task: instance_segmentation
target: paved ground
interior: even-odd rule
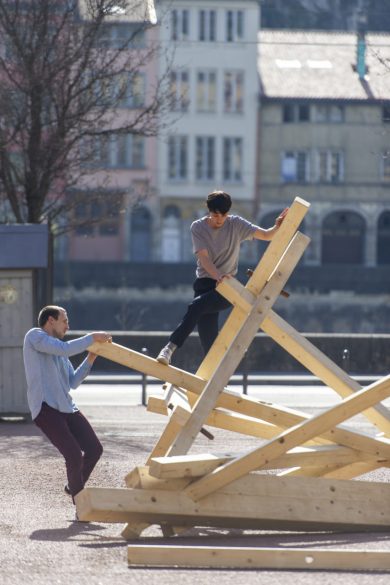
[[[92,523],[88,524],[74,522],[74,510],[69,498],[62,491],[65,478],[63,462],[32,423],[0,422],[0,584],[5,585],[33,584],[118,585],[133,583],[152,585],[165,585],[173,582],[246,585],[280,585],[331,585],[389,585],[390,574],[362,572],[356,573],[295,571],[201,570],[131,568],[127,566],[126,544],[119,536],[121,525]],[[92,423],[104,445],[104,454],[90,481],[90,486],[123,487],[123,478],[135,465],[143,464],[164,426],[165,418],[147,412],[139,403],[140,390],[135,388],[128,394],[124,389],[105,387],[100,386],[95,393],[93,387],[86,387],[77,394],[79,404]],[[194,529],[182,537],[173,539],[175,543],[221,544],[259,546],[348,548],[366,550],[380,549],[390,552],[390,527],[388,533],[350,534],[306,534],[251,531],[230,531],[211,529]],[[216,431],[214,441],[210,442],[201,435],[193,449],[199,452],[224,451],[228,447],[238,451],[245,450],[256,444],[253,439]],[[290,402],[312,404],[316,388],[290,388]],[[150,527],[145,538],[150,543],[165,542],[158,527]],[[389,470],[379,470],[364,479],[390,482]],[[354,420],[355,428],[365,430],[362,417]],[[269,389],[276,403],[276,395],[277,389]],[[329,394],[323,394],[324,405],[329,399]],[[103,395],[111,398],[103,404]]]

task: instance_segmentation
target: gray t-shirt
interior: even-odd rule
[[[213,228],[208,225],[207,216],[193,222],[191,226],[191,232],[194,254],[203,249],[207,250],[210,258],[216,267],[221,273],[234,275],[237,273],[240,247],[242,241],[252,239],[258,227],[241,217],[234,215],[229,215],[221,228]],[[197,259],[196,277],[201,278],[210,276],[202,267]]]

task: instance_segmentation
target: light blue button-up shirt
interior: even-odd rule
[[[84,352],[93,342],[93,335],[91,334],[66,342],[49,335],[42,328],[33,328],[27,332],[24,341],[23,351],[25,371],[27,382],[27,398],[33,420],[40,412],[43,401],[60,412],[71,413],[78,410],[70,394],[70,388],[77,388],[88,374],[92,365],[85,359],[75,371],[68,357]]]

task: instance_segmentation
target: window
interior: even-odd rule
[[[107,137],[103,137],[94,137],[86,139],[81,143],[80,156],[83,166],[89,168],[108,167],[109,149],[109,141]]]
[[[385,265],[390,265],[390,211],[387,210],[382,212],[378,219],[377,230],[377,264],[380,265],[387,264]]]
[[[202,112],[214,112],[216,108],[216,71],[198,71],[197,76],[196,101],[197,107],[197,111]]]
[[[308,153],[304,151],[289,151],[282,154],[281,177],[284,182],[307,182],[309,175],[309,160]]]
[[[240,41],[244,39],[244,12],[241,10],[228,10],[226,13],[226,41],[231,42]]]
[[[132,261],[150,261],[152,248],[152,219],[150,211],[145,207],[137,206],[133,208],[131,215],[130,240],[130,257]]]
[[[390,123],[390,105],[384,105],[382,109],[382,121],[385,123]]]
[[[242,138],[234,137],[230,137],[228,138],[224,138],[223,143],[223,177],[224,181],[237,182],[242,182],[242,165],[243,143]]]
[[[283,123],[305,122],[310,121],[310,108],[309,104],[299,104],[289,103],[283,105]]]
[[[182,9],[184,10],[172,10],[171,15],[171,40],[189,40],[189,10]]]
[[[184,70],[178,71],[172,71],[170,77],[170,87],[171,109],[174,111],[188,111],[189,107],[189,76],[188,71]]]
[[[322,264],[364,264],[364,255],[366,232],[366,222],[359,214],[352,211],[345,210],[332,212],[324,219],[322,227]]]
[[[207,137],[196,137],[196,179],[201,180],[210,180],[214,179],[215,173],[215,137]]]
[[[116,85],[115,91],[117,96],[119,99],[119,106],[125,108],[136,108],[144,105],[145,93],[145,75],[141,73],[135,73],[132,75],[122,74],[115,79]]]
[[[382,174],[382,180],[388,182],[390,181],[390,151],[385,151],[382,155],[381,164],[382,162],[382,170],[381,168]]]
[[[119,234],[119,228],[120,210],[121,204],[117,196],[113,197],[108,197],[102,193],[101,195],[91,194],[91,200],[88,200],[87,196],[82,197],[83,200],[75,206],[75,231],[76,235],[94,237],[99,236],[113,236]]]
[[[163,262],[180,262],[182,255],[182,239],[181,235],[182,223],[180,209],[174,205],[169,205],[164,209],[161,234],[161,258]]]
[[[324,151],[318,151],[317,156],[317,171],[316,178],[317,182],[330,183],[336,183],[341,181],[343,177],[343,152],[326,150]]]
[[[227,113],[243,113],[243,96],[244,74],[242,71],[225,71],[224,76],[224,111]]]
[[[323,104],[319,105],[317,104],[315,107],[315,122],[321,122],[340,123],[344,121],[344,108],[343,106]]]
[[[144,157],[144,137],[140,136],[127,134],[127,135],[112,136],[109,143],[109,147],[108,158],[106,166],[109,168],[144,168],[145,164]]]
[[[183,180],[187,179],[188,167],[188,140],[186,136],[174,136],[169,138],[168,145],[168,178],[171,180]]]
[[[124,48],[139,48],[145,46],[145,30],[142,24],[140,25],[128,23],[124,24],[104,24],[101,29],[98,40],[98,46],[102,48],[111,48],[115,49]]]
[[[199,41],[216,41],[216,10],[199,10]]]

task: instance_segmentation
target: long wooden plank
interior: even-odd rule
[[[361,390],[361,386],[344,371],[325,355],[308,340],[273,311],[270,311],[267,317],[262,324],[261,329],[310,371],[341,396],[344,398],[351,395],[355,392]],[[390,436],[390,411],[383,405],[379,404],[374,407],[366,410],[362,413],[379,429],[388,436]]]
[[[153,371],[156,375],[155,364],[162,370],[160,376],[164,378],[181,379],[182,385],[199,397],[207,382],[198,377],[173,367],[159,364],[154,359],[117,344],[103,344],[95,343],[88,349],[106,358],[126,366],[148,373]],[[225,390],[218,398],[217,405],[236,412],[257,417],[281,427],[288,427],[301,421],[308,416],[291,409],[283,408],[259,402],[242,395]],[[375,455],[377,454],[387,459],[386,444],[381,440],[376,440],[358,433],[351,433],[347,430],[336,429],[330,433],[326,433],[327,439],[332,441],[359,449]],[[166,450],[175,436],[173,432],[166,444]]]
[[[190,483],[190,478],[187,477],[167,479],[163,479],[157,478],[151,475],[148,466],[136,466],[125,478],[126,487],[131,488],[155,490],[165,490],[178,491]],[[135,477],[137,485],[134,485],[134,481]]]
[[[183,419],[183,413],[180,407],[178,405],[174,410],[168,422],[163,431],[156,444],[149,455],[147,461],[147,465],[151,460],[152,458],[165,455],[169,449],[172,443],[180,432],[182,430],[185,420],[188,420],[188,416]]]
[[[280,473],[279,476],[297,476],[318,477],[340,479],[352,479],[358,477],[382,467],[390,467],[390,460],[385,461],[381,460],[373,460],[369,461],[365,460],[360,461],[356,460],[341,464],[336,462],[333,466],[330,462],[326,466],[308,467],[301,468],[299,467],[293,470]]]
[[[340,529],[351,530],[368,529],[387,530],[390,524],[389,485],[385,483],[298,477],[278,477],[267,474],[251,474],[196,502],[188,498],[183,490],[178,491],[108,488],[86,488],[75,497],[77,510],[80,520],[111,522],[126,522],[129,518],[133,521],[184,526],[216,526],[288,530],[295,529]]]
[[[344,398],[361,389],[360,385],[301,334],[275,313],[271,310],[261,325],[261,329],[310,371],[324,382],[328,386],[337,392],[340,396]],[[235,306],[240,308],[244,314],[249,312],[254,302],[254,297],[237,279],[229,279],[222,282],[218,291]],[[383,405],[377,405],[362,413],[386,435],[390,436],[390,411]]]
[[[278,428],[288,428],[310,418],[308,414],[299,411],[269,403],[254,400],[242,394],[226,390],[218,397],[217,406],[246,415],[250,412],[251,418],[256,418],[263,419]],[[389,443],[387,439],[375,438],[365,433],[357,432],[341,425],[333,429],[314,439],[305,442],[304,445],[309,446],[319,444],[337,443],[366,454],[367,458],[377,457],[384,459],[388,459],[388,449]],[[196,394],[193,398],[191,392],[186,393],[192,406],[196,400]],[[160,409],[155,411],[164,414]]]
[[[351,550],[345,549],[335,550],[314,548],[272,548],[201,546],[157,545],[134,544],[128,546],[128,565],[155,566],[202,567],[248,569],[289,569],[349,571],[390,571],[390,552],[382,550]]]
[[[96,343],[89,345],[88,350],[98,355],[127,367],[149,375],[158,379],[169,382],[174,385],[198,392],[202,392],[206,381],[197,376],[175,367],[161,364],[155,359],[115,343]]]
[[[206,419],[205,423],[209,426],[255,437],[262,438],[270,438],[281,432],[282,428],[269,423],[262,422],[250,417],[227,412],[216,409],[212,409]],[[150,397],[148,401],[148,411],[154,412],[158,414],[164,414],[165,400],[158,397]],[[188,419],[191,413],[188,411]]]
[[[263,418],[271,424],[276,422],[275,429],[290,427],[310,418],[308,414],[295,410],[278,406],[274,404],[261,402],[231,391],[225,390],[218,399],[217,405],[221,407],[249,416],[245,413],[251,413],[252,417]],[[389,455],[389,444],[387,439],[375,438],[366,434],[351,430],[340,425],[317,438],[305,442],[306,446],[317,444],[336,443],[343,445],[355,450],[361,458],[376,458],[387,459]],[[165,404],[160,397],[149,397],[151,411],[161,414],[169,414]],[[172,434],[166,444],[171,440]],[[211,420],[207,419],[207,425]],[[189,398],[192,404],[193,399]],[[148,460],[149,464],[152,456]],[[266,438],[266,432],[263,437]]]
[[[293,409],[279,406],[272,404],[254,400],[246,396],[237,394],[226,389],[219,397],[217,403],[218,407],[224,408],[244,414],[250,414],[253,416],[286,428],[297,425],[306,420],[311,419],[309,415]],[[385,438],[373,437],[365,433],[353,431],[342,425],[341,425],[322,433],[317,437],[318,443],[327,443],[331,442],[350,447],[384,459],[389,459],[389,440]],[[306,440],[304,444],[310,444]]]
[[[349,448],[330,445],[329,446],[307,447],[297,447],[265,465],[261,469],[278,469],[303,466],[306,468],[320,465],[322,470],[327,465],[347,465],[357,462],[365,462],[369,465],[388,465],[384,460],[372,459],[364,453]],[[162,479],[168,479],[188,477],[193,478],[203,476],[238,456],[233,454],[220,455],[208,454],[195,454],[191,455],[170,457],[156,457],[151,460],[149,468],[151,476]]]
[[[259,469],[263,465],[283,454],[307,440],[326,431],[349,418],[361,412],[369,407],[390,396],[390,375],[345,399],[341,403],[310,419],[286,431],[270,441],[265,445],[251,451],[246,455],[226,464],[187,487],[185,491],[193,500],[198,500],[215,491],[255,469]]]
[[[263,289],[283,255],[286,248],[294,235],[309,209],[310,204],[297,196],[293,202],[280,228],[268,246],[252,276],[247,283],[246,287],[252,294],[256,295]],[[235,332],[241,327],[243,320],[242,312],[238,309],[233,308],[218,336],[196,373],[200,378],[209,379],[234,339]]]
[[[190,419],[180,432],[169,450],[168,455],[177,455],[186,453],[192,445],[196,438],[210,411],[215,405],[220,394],[241,361],[249,344],[250,344],[260,325],[276,299],[302,255],[310,240],[307,236],[297,233],[294,237],[279,266],[277,271],[272,277],[257,298],[250,312],[237,333],[231,346],[221,360],[212,377],[206,385],[192,411]]]

